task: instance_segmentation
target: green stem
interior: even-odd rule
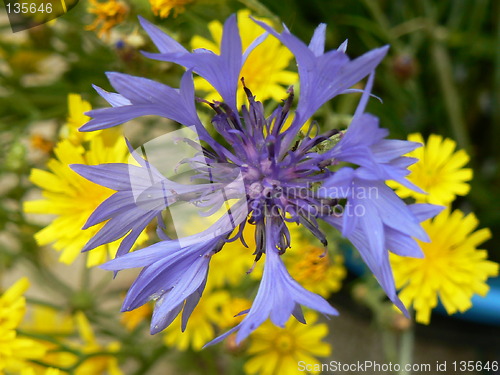
[[[44,361],[37,360],[31,359],[33,360],[29,360],[29,362],[37,365],[42,366],[46,368],[52,368],[57,369],[66,373],[72,373],[72,370],[68,367],[62,367],[58,365],[50,363],[42,362]]]
[[[387,362],[389,362],[396,363],[397,357],[397,343],[395,335],[391,330],[387,329],[382,329],[382,339],[384,355],[385,357]]]
[[[466,126],[462,112],[462,108],[457,90],[453,82],[452,71],[452,66],[449,55],[442,43],[435,41],[431,47],[431,52],[434,64],[436,66],[438,78],[445,103],[452,132],[460,148],[467,150],[470,150],[470,144],[467,133]]]
[[[32,305],[37,305],[51,308],[58,311],[62,311],[63,309],[63,307],[41,299],[30,297],[25,297],[26,300],[28,304]]]
[[[452,133],[460,148],[470,151],[470,143],[468,136],[459,96],[453,81],[452,73],[453,69],[450,57],[442,39],[442,32],[437,25],[437,14],[436,9],[431,2],[426,0],[422,2],[425,12],[431,23],[429,27],[429,37],[433,40],[430,47],[431,56],[436,69],[439,82],[444,99],[445,105],[449,120]]]
[[[363,2],[371,14],[373,18],[379,26],[385,38],[391,45],[398,54],[401,54],[404,49],[400,41],[397,39],[392,31],[392,28],[389,21],[380,7],[380,2],[372,0],[364,0]]]
[[[414,340],[415,339],[414,334],[414,325],[412,324],[407,330],[403,331],[401,337],[399,357],[399,362],[398,362],[401,366],[400,375],[411,375],[411,371],[406,371],[404,368],[406,364],[410,364],[413,362]]]
[[[91,290],[97,293],[100,292],[110,283],[111,279],[110,272],[105,272],[107,273],[104,273],[102,278],[96,283],[95,287],[91,288],[93,289]]]
[[[85,256],[82,263],[81,288],[83,290],[88,290],[90,286],[91,278],[90,276],[91,270],[87,265],[87,257],[89,256],[88,253],[86,258]]]

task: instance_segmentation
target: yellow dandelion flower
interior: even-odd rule
[[[231,328],[235,326],[241,322],[245,316],[244,314],[237,316],[240,312],[247,310],[251,307],[252,303],[249,299],[234,297],[227,303],[225,303],[222,307],[219,318],[217,324],[221,330],[225,330]]]
[[[63,375],[63,371],[62,373],[59,369],[53,368],[45,368],[47,369],[41,371],[37,371],[32,367],[26,367],[21,371],[20,375]]]
[[[75,372],[75,375],[94,375],[106,373],[112,375],[119,375],[123,374],[118,365],[117,357],[114,354],[119,351],[121,345],[117,342],[113,342],[105,346],[98,343],[91,326],[85,315],[81,312],[77,312],[75,315],[75,319],[77,323],[80,336],[83,343],[77,348],[87,355],[94,353],[108,352],[110,354],[94,355],[89,356],[89,358],[79,365]]]
[[[70,140],[74,145],[78,145],[95,137],[103,133],[102,131],[84,132],[79,132],[78,129],[83,125],[90,120],[90,117],[84,114],[92,109],[90,103],[82,99],[82,97],[78,94],[70,93],[68,96],[68,115],[66,123],[62,128],[60,134],[61,138]]]
[[[26,309],[26,301],[23,295],[29,286],[29,282],[27,278],[22,278],[15,283],[0,296],[0,374],[4,370],[15,372],[19,372],[28,365],[27,361],[33,359],[39,359],[43,357],[45,353],[45,347],[41,344],[29,338],[19,337],[16,330],[23,319]]]
[[[0,326],[4,327],[8,329],[16,329],[22,321],[26,310],[26,303],[25,298],[23,295],[29,287],[30,284],[28,279],[25,277],[19,280],[3,293],[0,299]]]
[[[343,257],[339,254],[331,255],[322,248],[309,244],[307,244],[302,241],[295,245],[292,244],[292,249],[289,249],[283,259],[291,276],[305,288],[324,297],[328,297],[333,293],[339,291],[342,285],[342,281],[346,275],[346,270],[343,264]]]
[[[287,97],[286,88],[298,81],[297,73],[286,70],[293,56],[291,52],[275,38],[269,37],[251,52],[243,66],[240,75],[245,79],[245,83],[260,102],[270,98],[279,101]],[[255,38],[263,34],[263,29],[250,19],[250,10],[241,10],[237,13],[238,25],[242,39],[243,52],[250,45]],[[191,45],[193,49],[202,48],[208,49],[219,54],[219,47],[222,37],[222,24],[218,21],[211,21],[208,26],[213,42],[197,35],[191,39]],[[220,97],[211,85],[200,77],[195,77],[195,84],[196,88],[207,92],[206,100],[220,100]],[[237,101],[239,105],[245,103],[246,97],[243,87],[238,88]],[[270,24],[268,20],[261,18],[257,19]]]
[[[71,335],[74,331],[74,321],[71,315],[57,310],[51,307],[39,305],[32,306],[30,317],[22,326],[23,330],[39,334],[66,335]]]
[[[88,12],[97,16],[94,22],[86,27],[86,30],[96,30],[99,37],[108,36],[112,28],[125,20],[129,9],[127,5],[120,1],[112,0],[108,0],[104,2],[99,2],[96,0],[89,0],[92,5],[88,8]]]
[[[78,256],[84,246],[104,224],[97,225],[85,230],[81,229],[88,218],[98,205],[114,193],[111,189],[93,183],[74,172],[68,165],[75,164],[81,164],[92,165],[104,163],[128,163],[128,149],[123,138],[119,132],[113,129],[102,131],[100,136],[94,137],[89,143],[88,150],[80,145],[74,145],[68,140],[61,140],[54,149],[55,158],[49,160],[47,164],[49,171],[33,169],[30,175],[31,182],[43,190],[44,199],[24,203],[24,211],[28,213],[47,214],[58,215],[50,224],[34,235],[39,245],[47,245],[54,242],[53,248],[61,252],[60,261],[70,265]],[[100,246],[88,253],[87,266],[91,267],[103,263],[110,257],[114,257],[120,243],[120,239],[112,243]],[[135,245],[145,242],[148,234],[142,232]]]
[[[75,332],[75,326],[73,316],[50,307],[44,306],[37,305],[32,306],[31,313],[28,320],[21,325],[24,331],[36,334],[48,335],[62,339],[71,335]],[[62,351],[59,345],[52,342],[44,341],[37,341],[45,348],[45,355],[40,360],[45,363],[55,366],[70,367],[77,361],[77,357],[71,353]],[[47,369],[41,366],[33,364],[29,369],[34,370],[33,374],[42,375],[59,375],[56,369]],[[32,373],[26,370],[27,375]],[[22,371],[21,375],[25,374]]]
[[[153,14],[162,18],[167,18],[172,10],[174,11],[174,18],[180,13],[184,12],[185,8],[185,5],[192,3],[195,0],[149,0]]]
[[[222,306],[228,302],[230,297],[228,293],[224,291],[210,292],[206,289],[198,304],[193,311],[190,317],[185,331],[181,332],[181,322],[182,314],[180,314],[164,332],[164,341],[167,346],[176,348],[182,352],[190,348],[194,350],[202,350],[200,349],[215,336],[214,325],[219,321],[219,317]]]
[[[416,321],[427,325],[430,321],[431,310],[437,305],[438,297],[444,306],[448,314],[465,311],[471,307],[471,299],[474,294],[486,295],[489,289],[486,283],[487,278],[498,275],[499,267],[497,263],[487,260],[487,250],[477,250],[478,245],[491,238],[491,231],[486,228],[474,231],[478,225],[478,220],[472,212],[466,216],[459,210],[455,210],[452,214],[448,208],[432,220],[425,221],[422,225],[432,241],[428,243],[419,243],[425,256],[423,259],[402,257],[391,253],[391,262],[397,289],[401,289],[399,296],[407,308],[412,305],[416,313]]]
[[[40,372],[41,371],[37,371],[32,367],[26,367],[24,368],[23,368],[20,374],[21,375],[63,375],[63,371],[62,373],[59,369],[53,368],[47,368],[44,370]]]
[[[316,357],[325,357],[329,356],[331,352],[331,348],[329,344],[322,341],[328,335],[328,329],[327,325],[323,323],[315,324],[317,320],[317,314],[309,312],[304,315],[308,323],[307,326],[299,322],[294,318],[291,318],[283,328],[278,327],[268,321],[263,324],[250,336],[251,340],[247,353],[252,356],[244,365],[244,370],[246,374],[273,375],[278,375],[285,374],[289,375],[309,373],[317,374],[321,371],[315,371],[307,372],[299,370],[298,362],[303,361],[313,368],[322,365]]]
[[[244,239],[249,248],[244,247],[239,240],[224,244],[224,250],[213,255],[211,261],[211,268],[216,271],[208,273],[207,288],[213,289],[225,286],[230,286],[235,287],[241,284],[248,276],[247,272],[252,266],[254,258],[253,254],[255,247],[255,226],[247,224],[243,232]]]
[[[471,186],[466,182],[471,180],[473,174],[472,169],[463,167],[469,162],[469,157],[464,150],[459,150],[455,152],[456,146],[456,142],[448,138],[444,139],[439,135],[432,134],[425,143],[421,134],[416,133],[408,135],[408,140],[425,144],[406,155],[420,160],[408,168],[411,172],[407,179],[429,194],[426,195],[418,193],[392,181],[388,185],[396,189],[396,193],[402,198],[413,197],[418,203],[430,203],[440,205],[447,205],[453,201],[457,195],[463,196],[469,192]]]

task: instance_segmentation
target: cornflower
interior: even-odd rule
[[[325,247],[328,241],[317,223],[322,220],[336,228],[355,245],[389,297],[402,311],[407,312],[396,293],[387,248],[401,255],[423,256],[415,239],[429,241],[419,222],[435,215],[442,208],[427,204],[407,205],[385,184],[385,180],[394,180],[414,189],[422,191],[406,180],[407,168],[416,160],[401,156],[418,147],[419,143],[385,139],[389,132],[380,128],[376,117],[364,112],[374,80],[374,69],[387,53],[388,46],[373,50],[353,60],[346,55],[346,41],[336,50],[324,52],[326,25],[322,24],[316,29],[308,46],[286,30],[280,33],[261,21],[255,21],[267,33],[278,39],[294,54],[298,67],[301,95],[293,112],[294,89],[290,87],[288,98],[269,115],[265,115],[263,106],[253,95],[240,73],[247,56],[267,35],[260,36],[243,52],[235,15],[225,22],[219,55],[207,50],[188,51],[173,39],[145,20],[140,21],[161,53],[144,53],[148,58],[176,63],[186,68],[178,90],[148,79],[117,73],[108,73],[109,80],[118,93],[109,93],[97,87],[97,92],[113,106],[88,112],[92,119],[79,130],[92,131],[111,127],[144,115],[157,115],[176,121],[194,131],[201,144],[186,137],[176,139],[193,147],[195,154],[180,161],[181,165],[191,167],[194,181],[190,185],[164,176],[142,149],[143,157],[130,146],[130,150],[139,166],[116,163],[95,166],[73,165],[73,170],[91,181],[118,191],[95,210],[87,222],[89,226],[108,220],[103,227],[84,247],[85,251],[116,240],[131,231],[141,231],[157,217],[159,242],[144,249],[127,254],[128,244],[122,246],[120,256],[101,267],[115,271],[137,267],[145,267],[128,292],[122,310],[132,310],[152,300],[156,301],[151,324],[151,334],[164,330],[182,311],[182,329],[184,329],[205,288],[210,260],[223,250],[226,242],[244,240],[241,234],[247,225],[254,227],[255,263],[265,255],[263,276],[251,308],[240,313],[246,315],[239,324],[210,343],[215,344],[235,331],[238,344],[268,318],[276,325],[283,327],[292,315],[305,324],[301,304],[330,316],[338,312],[322,297],[303,288],[289,274],[282,259],[290,243],[289,222],[304,225]],[[299,134],[302,126],[326,102],[340,94],[356,91],[349,88],[367,76],[368,80],[349,128],[345,131],[332,129],[312,135],[313,122],[306,134]],[[204,216],[224,212],[212,225],[196,234],[171,239],[163,231],[162,211],[168,207],[171,211],[180,205],[197,207]],[[213,109],[212,125],[224,141],[218,142],[205,128],[198,116],[194,94],[193,73],[203,77],[218,91],[223,101],[198,101]],[[237,109],[237,87],[243,85],[249,102]],[[176,155],[173,151],[160,161],[167,164]],[[293,121],[284,131],[283,125],[292,113]],[[357,165],[356,169],[345,166],[341,162]],[[162,148],[173,149],[174,144]]]

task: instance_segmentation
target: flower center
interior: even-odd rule
[[[275,346],[277,351],[283,354],[287,354],[292,352],[294,351],[295,343],[293,337],[290,335],[286,333],[282,333],[276,338],[275,342]]]

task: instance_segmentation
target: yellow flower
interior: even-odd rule
[[[78,256],[82,248],[96,233],[104,224],[98,224],[86,230],[81,229],[88,218],[98,205],[114,193],[111,189],[95,184],[80,176],[68,166],[72,164],[81,164],[92,165],[104,163],[128,163],[128,150],[124,140],[119,131],[112,129],[104,130],[99,136],[92,138],[87,149],[80,145],[75,145],[68,140],[61,140],[54,149],[55,158],[49,160],[47,164],[50,172],[38,169],[32,169],[30,177],[31,182],[43,189],[44,199],[24,203],[24,211],[28,213],[47,214],[57,215],[51,224],[36,233],[35,237],[39,245],[45,245],[54,242],[53,247],[62,253],[59,259],[62,263],[71,264]],[[120,239],[112,243],[100,246],[88,253],[87,266],[91,267],[102,263],[110,257],[114,257],[119,245]],[[147,240],[147,233],[142,233],[135,244],[140,244]]]
[[[479,223],[473,212],[466,216],[459,210],[455,210],[452,214],[448,208],[432,220],[425,221],[422,225],[432,241],[428,243],[419,243],[425,256],[423,259],[402,257],[391,253],[391,262],[397,289],[401,289],[400,298],[407,307],[413,306],[416,311],[416,321],[427,325],[430,321],[431,310],[437,305],[438,295],[448,314],[452,314],[458,311],[463,312],[469,309],[472,305],[470,300],[474,294],[486,295],[490,287],[484,282],[489,278],[498,275],[499,264],[486,260],[487,256],[486,250],[478,250],[477,246],[491,237],[491,231],[486,228],[473,232]]]
[[[14,372],[19,372],[28,365],[26,361],[32,359],[41,359],[45,353],[45,347],[41,344],[28,338],[19,337],[16,329],[23,319],[26,309],[26,302],[23,295],[29,286],[29,282],[27,278],[22,278],[4,292],[0,298],[0,374],[4,369]]]
[[[131,311],[127,311],[121,314],[121,322],[127,330],[131,331],[135,329],[144,319],[151,317],[152,312],[153,310],[150,303],[147,303]]]
[[[46,371],[40,372],[35,372],[35,369],[32,367],[26,367],[24,368],[23,368],[20,374],[21,375],[63,375],[63,374],[59,369],[53,368],[48,368],[44,370]]]
[[[225,286],[230,286],[235,287],[241,284],[248,276],[247,272],[252,266],[255,256],[252,255],[255,249],[255,229],[254,225],[246,224],[243,235],[248,248],[244,247],[239,240],[231,242],[225,244],[223,250],[213,255],[211,261],[210,266],[213,272],[209,272],[207,284],[207,287],[212,289]],[[239,230],[236,227],[235,231]]]
[[[298,362],[303,361],[313,367],[322,365],[315,357],[325,357],[329,356],[331,352],[331,348],[329,344],[322,341],[328,335],[328,327],[325,323],[314,324],[317,320],[317,314],[310,312],[305,314],[307,325],[298,322],[295,318],[291,318],[283,328],[278,327],[268,321],[261,325],[251,336],[251,340],[247,353],[252,356],[244,365],[244,371],[248,374],[271,375],[279,375],[284,374],[289,375],[309,373],[299,370]],[[312,371],[312,373],[319,373],[319,371]]]
[[[85,315],[81,312],[76,312],[75,317],[83,344],[80,348],[85,354],[99,353],[105,351],[111,353],[106,355],[91,356],[80,365],[78,367],[74,375],[96,375],[106,373],[110,375],[120,375],[124,373],[119,369],[117,359],[114,353],[119,351],[121,345],[117,342],[112,342],[105,347],[99,344],[96,339],[91,326]]]
[[[282,85],[289,86],[299,81],[297,73],[286,70],[293,56],[290,51],[279,42],[276,38],[269,36],[264,42],[254,49],[247,59],[242,68],[240,76],[244,78],[246,86],[252,91],[258,101],[263,101],[270,98],[279,101],[287,97],[286,88]],[[240,10],[237,14],[239,28],[242,39],[242,48],[244,52],[255,38],[263,34],[263,29],[249,18],[250,12],[246,10]],[[208,26],[213,42],[196,35],[190,42],[193,49],[202,48],[208,49],[219,54],[219,47],[222,37],[222,24],[218,21],[211,21]],[[195,77],[196,88],[207,92],[206,100],[220,100],[220,97],[211,85],[200,77]],[[237,100],[239,105],[245,103],[246,95],[241,85],[238,90],[238,96]],[[269,24],[267,19],[257,18]]]
[[[224,330],[231,328],[235,326],[241,322],[245,316],[244,314],[237,316],[240,312],[247,310],[251,307],[252,303],[249,299],[234,297],[236,298],[231,298],[231,300],[223,305],[221,309],[220,315],[217,322],[218,327]]]
[[[409,135],[408,140],[424,144],[425,145],[405,155],[419,159],[419,161],[408,168],[411,172],[407,179],[429,194],[426,195],[418,193],[392,181],[388,185],[396,189],[396,193],[402,198],[413,197],[420,203],[430,203],[440,205],[447,205],[453,201],[457,195],[466,195],[469,191],[471,186],[466,182],[472,179],[472,169],[468,168],[462,168],[469,162],[469,157],[465,151],[461,150],[454,152],[456,147],[456,142],[448,138],[444,139],[439,135],[431,134],[426,145],[421,134],[415,133]]]
[[[78,94],[69,93],[68,98],[68,108],[69,112],[66,124],[65,124],[61,130],[61,138],[70,140],[75,145],[79,145],[86,141],[88,141],[98,135],[102,134],[102,131],[84,132],[79,132],[78,129],[83,125],[90,120],[90,117],[85,115],[84,113],[92,109],[90,103],[82,99],[82,97]]]
[[[57,310],[51,307],[39,305],[34,305],[32,309],[29,320],[22,324],[23,330],[39,334],[47,334],[61,336],[71,335],[74,331],[74,321],[71,315]]]
[[[152,10],[155,16],[158,16],[162,18],[167,18],[172,10],[174,10],[174,18],[180,13],[184,12],[185,8],[183,7],[188,4],[193,2],[195,0],[149,0]]]
[[[79,342],[71,342],[69,341],[65,343],[72,351],[61,351],[56,344],[47,343],[46,347],[48,348],[47,355],[43,358],[43,362],[49,365],[65,368],[72,368],[79,364],[74,372],[75,375],[98,375],[102,374],[115,375],[121,375],[123,374],[118,365],[118,361],[116,355],[120,348],[120,344],[116,341],[104,346],[99,343],[96,338],[89,322],[82,312],[77,312],[74,317],[78,330],[80,338]],[[72,352],[80,352],[84,355],[88,356],[83,362],[79,363],[80,357]],[[41,366],[35,366],[36,370],[40,370]],[[48,372],[48,369],[46,375],[56,375]]]
[[[75,326],[73,317],[66,313],[62,312],[50,307],[38,305],[33,305],[29,320],[22,324],[22,329],[27,332],[51,336],[57,339],[63,339],[71,335],[75,332]],[[69,367],[74,364],[77,359],[72,353],[62,351],[59,345],[55,343],[46,341],[39,341],[43,346],[45,350],[45,355],[40,360],[45,363],[54,366]],[[44,367],[44,366],[33,364],[30,368],[21,373],[21,375],[56,375],[63,374],[58,370]]]
[[[176,348],[181,351],[186,351],[189,347],[195,350],[199,350],[215,336],[214,326],[219,320],[220,312],[223,305],[229,302],[229,294],[224,291],[210,292],[206,290],[190,316],[185,332],[181,332],[181,320],[182,314],[180,314],[164,332],[164,341],[167,346]]]
[[[96,0],[89,0],[91,4],[88,10],[89,13],[96,15],[96,18],[92,24],[87,26],[85,30],[98,30],[98,37],[108,36],[112,28],[118,24],[122,23],[125,19],[129,9],[127,5],[120,1],[112,0],[108,0],[104,2],[99,2]]]
[[[3,293],[0,299],[0,326],[10,329],[16,329],[23,320],[26,309],[26,302],[23,295],[30,285],[28,279],[25,277],[19,280]]]
[[[283,258],[291,276],[305,288],[324,297],[328,297],[333,293],[339,291],[342,285],[342,281],[346,275],[346,271],[343,262],[343,258],[340,254],[331,255],[322,248],[306,243],[303,241],[294,245],[292,241],[292,248],[287,251]]]

